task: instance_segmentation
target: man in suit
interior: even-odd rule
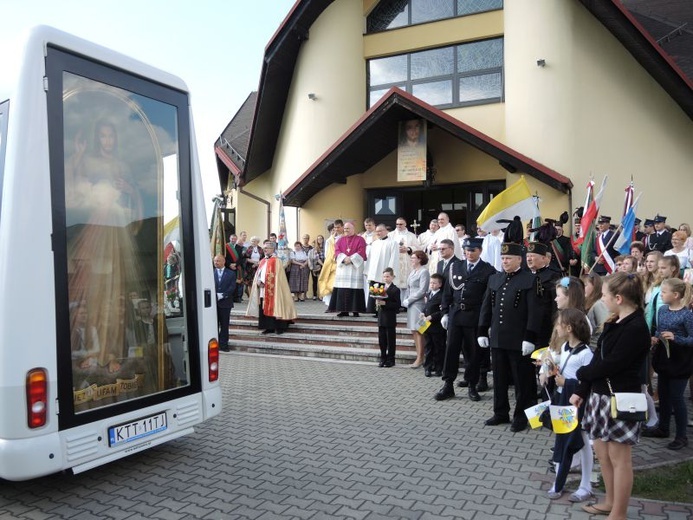
[[[497,272],[494,267],[480,259],[482,248],[483,238],[472,238],[464,242],[465,260],[453,263],[450,267],[448,283],[445,287],[441,306],[442,324],[448,331],[447,343],[443,373],[443,387],[433,396],[437,400],[449,399],[455,395],[453,385],[459,370],[459,357],[462,350],[467,365],[464,378],[468,384],[468,396],[473,401],[480,401],[477,387],[480,377],[481,353],[476,340],[481,307],[490,276]]]
[[[658,214],[653,218],[655,232],[649,236],[649,249],[659,251],[663,253],[672,248],[671,238],[672,236],[671,232],[666,227],[666,221],[667,217]]]
[[[229,243],[226,246],[225,266],[235,273],[237,282],[235,292],[233,295],[233,301],[239,303],[242,301],[243,287],[242,283],[243,277],[243,272],[245,268],[245,259],[243,253],[243,246],[238,242],[238,238],[236,234],[231,234]]]
[[[397,313],[401,305],[400,289],[393,283],[394,277],[394,271],[390,266],[383,271],[382,276],[385,286],[387,299],[376,299],[375,304],[378,309],[378,324],[379,344],[381,355],[379,367],[391,367],[395,365],[396,345],[396,335]]]
[[[425,343],[424,373],[426,377],[430,377],[434,375],[438,377],[442,376],[444,361],[446,337],[446,332],[441,323],[442,314],[441,310],[442,298],[442,289],[444,282],[442,275],[435,273],[430,277],[429,287],[429,291],[426,297],[423,312],[425,320],[431,323],[423,334]]]
[[[217,297],[217,310],[219,347],[223,351],[230,351],[228,344],[230,313],[234,305],[233,299],[237,284],[235,272],[225,266],[225,257],[219,253],[213,258],[214,267],[215,289]]]
[[[443,290],[449,282],[449,272],[451,264],[462,261],[455,256],[454,242],[450,239],[444,239],[439,243],[438,249],[441,259],[437,264],[436,273],[443,275],[444,283]]]
[[[491,426],[510,422],[508,391],[511,373],[515,386],[516,404],[510,429],[514,433],[526,428],[528,423],[524,410],[537,402],[535,367],[530,355],[534,350],[541,322],[541,305],[538,297],[539,285],[537,277],[529,271],[522,268],[522,246],[518,243],[503,243],[501,254],[503,271],[490,277],[484,298],[479,319],[478,343],[481,348],[490,348],[493,363],[494,415],[484,423]]]

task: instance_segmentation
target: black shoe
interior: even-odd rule
[[[378,364],[378,367],[385,367],[385,362],[384,360],[380,360]]]
[[[428,368],[426,368],[424,372],[425,377],[431,377],[433,375],[432,371]]]
[[[685,437],[677,437],[672,442],[667,445],[667,448],[671,450],[679,450],[687,446],[688,444],[688,439]]]
[[[228,347],[221,347],[220,350],[224,352],[229,352],[232,350]]]
[[[354,312],[353,315],[355,317],[360,317],[360,314],[358,312]]]
[[[515,418],[512,422],[510,429],[511,432],[519,432],[524,430],[528,427],[528,423],[526,419],[524,420]]]
[[[264,335],[272,333],[276,332],[275,331],[274,329],[269,329],[265,330],[261,333]]]
[[[434,371],[433,374],[434,377],[442,377],[442,371]]]
[[[470,400],[476,402],[480,401],[480,396],[477,390],[474,386],[470,386],[468,390],[468,395]]]
[[[386,360],[388,361],[385,361],[383,366],[387,368],[395,366],[395,361],[391,360]]]
[[[642,433],[641,431],[641,436],[645,437],[654,438],[669,438],[669,432],[664,431],[658,427],[654,427],[652,428],[643,428]]]
[[[509,417],[501,417],[503,416],[494,415],[489,419],[485,421],[485,425],[490,426],[494,426],[502,424],[510,423]]]
[[[466,388],[469,386],[469,382],[463,379],[459,381],[458,380],[457,386],[461,388]]]
[[[349,315],[349,313],[347,312],[341,312],[337,314],[337,317],[348,317]]]
[[[477,386],[477,391],[480,392],[484,392],[489,390],[489,388],[486,374],[483,374],[480,378],[479,382]]]
[[[455,397],[455,394],[452,382],[446,381],[443,386],[434,396],[434,400],[440,401]]]
[[[276,334],[279,335],[283,334],[285,331],[282,329],[278,329],[277,331],[276,329]]]

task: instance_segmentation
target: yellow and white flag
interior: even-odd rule
[[[477,220],[477,225],[486,231],[492,231],[505,228],[507,224],[498,222],[498,220],[513,220],[514,216],[519,216],[522,221],[532,220],[538,216],[538,208],[527,183],[524,176],[521,176],[519,180],[493,198],[479,216]]]
[[[548,400],[543,402],[524,410],[530,425],[532,429],[540,428],[542,424],[540,420],[540,417],[543,411],[550,406],[550,400]]]
[[[557,434],[562,434],[569,433],[576,429],[578,422],[578,409],[574,406],[557,406],[551,405],[550,409],[553,431]]]

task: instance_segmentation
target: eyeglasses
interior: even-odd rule
[[[407,224],[402,222],[397,222],[396,225],[399,226],[404,226]]]

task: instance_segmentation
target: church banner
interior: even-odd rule
[[[398,167],[398,173],[397,178],[398,182],[415,181],[426,181],[427,129],[426,121],[422,119],[413,119],[405,121],[399,123]]]

